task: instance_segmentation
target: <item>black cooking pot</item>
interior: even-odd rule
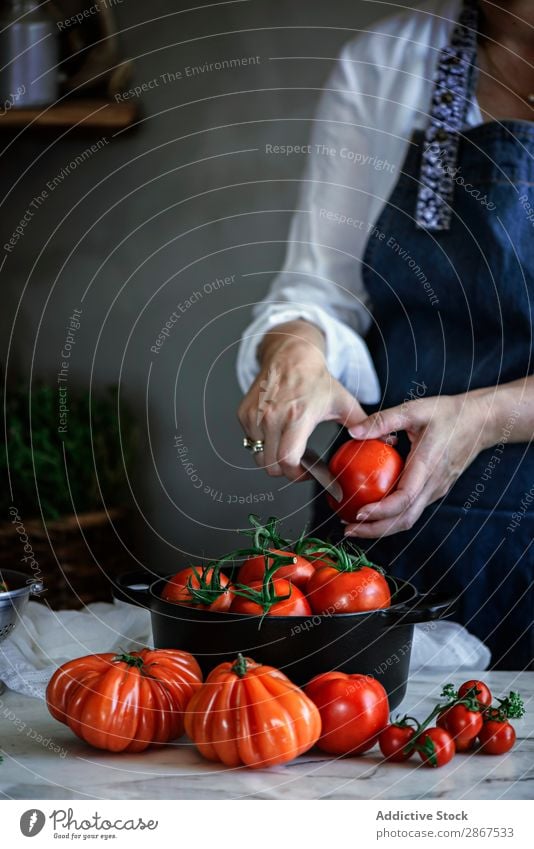
[[[256,661],[279,668],[295,683],[302,686],[317,674],[332,670],[371,675],[378,679],[386,689],[392,710],[402,701],[406,690],[414,624],[440,619],[451,614],[455,600],[436,593],[421,595],[411,583],[388,578],[392,595],[392,605],[388,609],[349,614],[263,617],[240,614],[208,612],[166,601],[160,597],[167,579],[161,578],[155,581],[152,574],[140,571],[126,574],[118,578],[112,590],[115,598],[147,608],[151,611],[154,646],[158,648],[176,648],[190,652],[196,657],[205,675],[218,664],[233,658],[240,652]]]

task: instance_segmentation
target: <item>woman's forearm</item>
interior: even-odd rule
[[[470,395],[479,397],[480,401],[486,405],[487,411],[486,426],[487,432],[485,442],[488,447],[504,442],[516,443],[529,442],[534,438],[534,376],[529,376],[500,386],[485,388],[473,391]]]
[[[258,359],[261,365],[269,363],[274,356],[283,352],[290,360],[294,357],[299,360],[304,356],[314,351],[324,357],[326,347],[324,334],[318,327],[305,320],[300,319],[277,325],[265,334],[257,352]]]

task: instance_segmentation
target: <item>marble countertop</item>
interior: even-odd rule
[[[385,764],[377,748],[359,758],[331,759],[314,750],[287,765],[267,770],[229,770],[201,759],[190,742],[184,739],[168,746],[134,755],[115,755],[90,748],[50,716],[44,703],[9,691],[0,695],[0,750],[4,759],[0,766],[0,796],[10,799],[362,799],[532,799],[534,795],[534,672],[496,672],[449,676],[445,673],[419,674],[410,681],[406,699],[395,713],[409,713],[422,719],[433,706],[444,683],[451,679],[457,686],[466,678],[483,677],[497,697],[517,689],[524,697],[527,714],[521,721],[514,721],[518,739],[513,751],[500,757],[466,754],[459,754],[441,770],[423,767],[418,757],[404,764]]]

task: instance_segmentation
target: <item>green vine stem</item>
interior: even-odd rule
[[[135,667],[141,669],[144,665],[144,660],[139,656],[135,656],[129,653],[125,652],[115,656],[113,659],[114,662],[125,662],[128,666]]]
[[[239,653],[236,660],[231,667],[231,671],[235,673],[239,678],[244,678],[247,672],[248,667],[246,658],[240,653]]]

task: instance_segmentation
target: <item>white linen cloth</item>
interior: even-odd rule
[[[91,604],[81,611],[53,611],[44,605],[30,601],[22,618],[9,638],[0,643],[0,678],[10,689],[32,697],[44,698],[47,683],[58,666],[77,657],[93,653],[135,650],[152,645],[150,614],[144,609],[120,602]],[[489,665],[490,653],[481,642],[456,623],[444,621],[415,626],[410,672],[440,670],[451,672],[462,670],[483,670]]]
[[[360,402],[371,404],[380,401],[379,382],[363,337],[372,322],[372,309],[361,276],[362,259],[369,236],[400,175],[413,130],[426,127],[439,51],[447,45],[460,11],[460,0],[429,0],[421,8],[410,9],[373,25],[345,45],[323,90],[316,116],[313,120],[310,143],[298,154],[307,160],[296,211],[293,215],[284,267],[275,278],[267,296],[253,310],[253,320],[243,334],[237,361],[237,376],[242,391],[246,393],[258,372],[256,350],[265,332],[276,325],[302,317],[322,329],[326,340],[326,361],[330,371]],[[465,127],[476,126],[484,121],[475,98],[470,102]],[[287,156],[281,137],[279,146],[269,145],[270,155]]]

